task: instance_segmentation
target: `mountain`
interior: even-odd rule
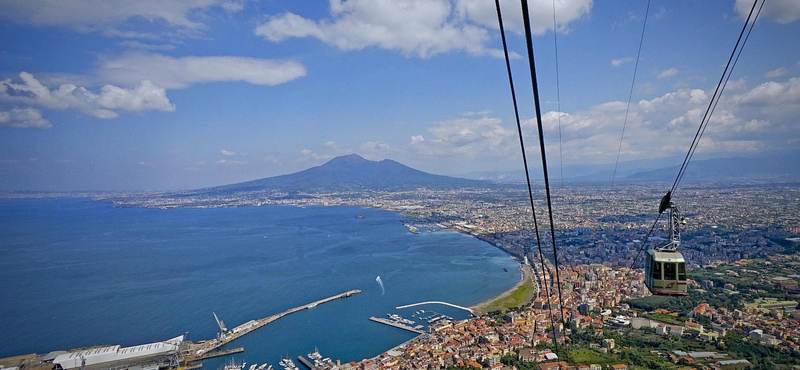
[[[319,190],[404,190],[424,187],[429,188],[485,187],[493,184],[487,181],[473,180],[430,174],[404,165],[389,159],[378,161],[372,161],[355,154],[335,158],[322,165],[314,167],[295,173],[234,184],[200,190],[199,193],[227,193],[269,190],[300,191]]]
[[[800,179],[800,153],[787,153],[789,154],[776,155],[765,157],[756,157],[748,158],[742,157],[709,159],[705,160],[695,160],[690,162],[683,177],[683,181],[717,181],[721,180],[778,178],[783,179]],[[679,170],[679,165],[638,172],[626,177],[625,180],[638,181],[673,181]]]
[[[690,162],[683,180],[688,182],[695,181],[747,180],[770,178],[768,179],[800,179],[800,152],[789,152],[767,156],[701,159],[696,157]],[[683,155],[663,158],[620,162],[616,174],[616,182],[639,182],[672,181],[677,174]],[[611,182],[615,165],[611,164],[589,164],[567,165],[563,166],[564,182]],[[500,172],[475,172],[462,175],[467,178],[493,180],[499,182],[525,182],[524,170]],[[556,164],[551,164],[549,169],[550,181],[560,181],[561,168]],[[531,167],[531,181],[542,181],[541,168]]]

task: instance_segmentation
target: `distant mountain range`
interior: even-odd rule
[[[431,174],[411,168],[392,160],[386,159],[379,161],[372,161],[355,154],[335,158],[322,165],[314,167],[295,173],[199,190],[198,193],[206,194],[215,193],[230,193],[266,190],[301,191],[320,190],[406,190],[420,188],[442,189],[464,187],[485,187],[494,184],[489,181],[475,180]]]
[[[689,164],[682,181],[717,181],[763,179],[767,178],[796,180],[800,178],[800,151],[760,157],[744,157],[701,159],[694,158]],[[619,163],[615,182],[644,182],[673,181],[678,173],[679,165],[683,160],[683,156],[648,160],[641,160]],[[564,181],[571,182],[611,182],[614,172],[614,164],[601,164],[597,165],[569,165],[563,167]],[[489,180],[504,182],[525,182],[524,170],[501,172],[475,172],[462,175],[467,178]],[[551,162],[549,174],[551,182],[561,178],[561,168]],[[541,168],[531,168],[532,181],[541,181]]]
[[[494,186],[500,183],[520,182],[525,180],[524,171],[472,173],[464,176],[471,179],[430,174],[388,159],[373,162],[355,154],[335,158],[324,164],[295,173],[228,185],[197,190],[192,194],[219,194],[273,190],[279,190],[288,192],[307,191],[388,190],[408,190],[420,188],[441,189]],[[784,179],[800,179],[800,153],[795,154],[755,158],[722,158],[691,161],[683,181],[719,181],[723,180],[773,178]],[[619,163],[616,182],[647,182],[672,181],[677,174],[678,166],[662,166],[666,163],[681,163],[682,157],[656,160]],[[580,165],[576,166],[565,166],[565,181],[574,182],[612,181],[613,165]],[[560,169],[551,167],[551,182],[560,178]],[[532,181],[541,180],[541,170],[532,169]]]

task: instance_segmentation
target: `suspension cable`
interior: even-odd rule
[[[701,124],[702,128],[697,139],[696,143],[693,143],[694,147],[690,148],[690,152],[688,158],[685,162],[686,164],[679,173],[672,188],[673,192],[685,174],[686,167],[691,160],[695,152],[701,138],[720,100],[722,94],[740,57],[743,50],[744,46],[748,40],[757,19],[764,5],[765,0],[763,0],[751,24],[749,21],[749,16],[745,26],[749,24],[749,28],[742,43],[742,47],[738,51],[729,71],[726,77],[724,73],[723,74],[725,80],[721,87],[718,84],[719,94],[715,102],[712,97],[713,104],[713,108],[710,104],[709,108],[711,108],[710,113],[707,109],[708,118],[703,125]],[[751,14],[758,0],[755,0],[750,14]],[[733,52],[737,52],[735,48]],[[728,63],[730,64],[730,58]]]
[[[702,136],[720,99],[726,85],[729,80],[732,73],[752,30],[763,7],[765,0],[761,4],[754,17],[752,17],[759,0],[755,0],[746,20],[720,79],[717,84],[714,92],[696,133],[672,186],[665,197],[671,197],[677,188],[685,172],[689,162],[692,158]],[[631,264],[632,269],[642,251],[646,248],[648,240],[661,216],[659,211],[659,215],[647,235]],[[747,31],[747,35],[745,37],[745,31]],[[750,22],[751,17],[754,20]]]
[[[619,146],[611,182],[611,190],[613,190],[615,178],[617,171],[624,136],[630,109],[635,83],[643,42],[650,5],[650,0],[648,0],[641,33],[636,60],[635,63],[634,71],[630,89],[629,97],[624,118],[622,132],[620,139]]]
[[[565,321],[563,304],[557,249],[555,238],[553,214],[546,157],[546,152],[544,140],[538,85],[536,75],[533,44],[529,13],[527,0],[521,0],[527,47],[531,76],[535,111],[536,114],[543,173],[547,201],[554,260],[555,270],[557,281],[557,288],[559,300],[559,309],[562,321]],[[553,338],[556,342],[558,338]]]
[[[518,108],[508,52],[499,0],[495,0],[496,9],[504,52],[514,110],[519,137],[522,154],[523,163],[525,170],[526,179],[530,205],[534,223],[534,227],[542,271],[542,276],[546,279],[546,269],[541,245],[539,232],[532,192],[530,177],[527,162]],[[541,285],[543,285],[548,299],[548,308],[554,339],[556,338],[555,329],[555,323],[551,305],[549,304],[550,298],[550,291],[547,283],[543,281]],[[526,257],[528,254],[528,248],[525,246],[523,252]]]
[[[564,185],[563,162],[562,134],[561,125],[561,109],[560,92],[559,69],[558,46],[557,30],[556,11],[556,0],[552,0],[553,8],[553,35],[554,39],[555,61],[556,90],[557,96],[557,113],[559,145],[559,154],[560,172],[561,188],[563,189]]]

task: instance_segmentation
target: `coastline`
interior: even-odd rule
[[[512,287],[502,293],[479,303],[469,307],[477,312],[476,318],[487,313],[486,309],[494,306],[495,303],[503,301],[528,282],[535,285],[533,278],[533,272],[531,267],[520,262],[518,265],[521,276],[520,281],[518,282]],[[420,334],[410,339],[403,342],[373,357],[363,359],[359,362],[366,360],[378,361],[382,357],[392,351],[401,352],[403,348],[407,347],[409,343],[415,341],[429,334]],[[526,305],[533,301],[532,297],[526,297],[529,298],[522,302],[522,305]],[[534,297],[538,296],[538,293],[533,295]]]
[[[492,242],[485,240],[474,233],[456,228],[450,230],[452,230],[462,234],[484,242],[508,255],[517,262],[521,277],[519,282],[505,291],[495,296],[471,306],[469,308],[477,312],[479,316],[498,309],[504,311],[509,308],[514,307],[521,307],[531,304],[538,296],[538,285],[534,278],[533,267],[520,262],[518,256]],[[525,285],[529,290],[533,291],[533,295],[526,291],[520,302],[509,307],[503,307],[502,301],[509,299],[519,290],[524,289]]]
[[[535,298],[538,295],[537,288],[532,280],[533,272],[531,267],[522,263],[519,263],[519,270],[521,273],[520,281],[512,287],[498,295],[469,307],[482,315],[497,309],[502,309],[502,303],[507,300],[510,299],[513,294],[521,289],[532,286],[534,294],[528,294],[517,304],[515,304],[511,307],[520,307],[530,304]]]

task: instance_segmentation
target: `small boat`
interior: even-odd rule
[[[315,348],[314,352],[308,353],[308,358],[312,360],[318,360],[322,359],[322,355],[321,355],[316,347]]]
[[[284,367],[285,370],[295,370],[299,369],[297,367],[291,359],[287,358],[282,360],[281,360],[280,364]]]

